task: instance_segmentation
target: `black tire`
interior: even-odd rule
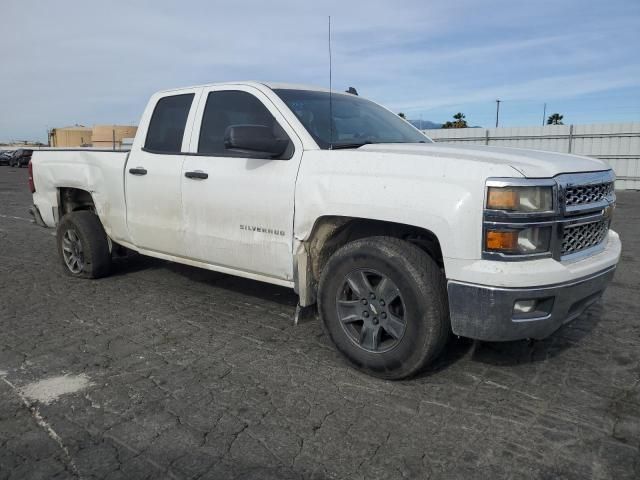
[[[332,255],[322,272],[319,285],[318,306],[325,330],[337,348],[354,367],[368,374],[387,379],[401,379],[414,375],[440,354],[451,334],[445,278],[435,261],[426,253],[411,243],[391,237],[369,237],[352,242],[342,247]],[[369,312],[357,303],[365,300],[364,295],[357,295],[356,289],[351,288],[353,275],[365,275],[364,286],[371,287],[370,298],[383,297],[385,289],[381,285],[397,287],[386,298],[395,298],[392,305],[387,305],[379,298],[368,303]],[[401,319],[404,325],[401,336],[397,327],[388,329],[378,317],[384,314],[384,318]],[[363,341],[364,321],[374,322],[368,324],[367,329],[376,329],[371,342]],[[353,315],[344,316],[338,308],[355,308]],[[376,278],[380,278],[379,283],[375,284]]]
[[[109,275],[111,264],[111,257],[108,239],[103,227],[97,215],[90,211],[75,211],[65,215],[61,220],[57,228],[57,242],[58,252],[65,272],[71,276],[81,278],[99,278]],[[69,254],[69,241],[77,238],[80,248],[75,258],[81,258],[81,262],[71,263],[66,259]],[[73,246],[77,242],[73,241]]]

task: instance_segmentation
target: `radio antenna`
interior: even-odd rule
[[[330,142],[329,149],[333,149],[333,129],[332,122],[333,124],[332,105],[332,62],[331,39],[331,15],[328,18],[328,40],[329,62],[329,118]]]

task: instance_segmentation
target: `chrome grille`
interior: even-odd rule
[[[562,256],[564,256],[579,252],[598,245],[604,240],[607,234],[609,223],[607,219],[595,222],[573,226],[564,226],[561,251]]]
[[[604,200],[613,192],[614,185],[611,181],[606,183],[580,185],[567,187],[565,194],[565,206],[571,206],[587,204]]]

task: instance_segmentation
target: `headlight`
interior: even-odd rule
[[[556,194],[557,183],[552,179],[528,179],[488,178],[486,186],[485,208],[483,214],[482,258],[498,260],[516,260],[553,257],[552,249],[556,243],[557,229],[555,221],[558,215],[558,205]]]
[[[532,227],[520,229],[497,230],[487,229],[485,235],[485,251],[490,252],[521,255],[546,252],[550,249],[551,231],[551,226],[544,226],[542,227]]]
[[[517,212],[544,212],[553,210],[552,197],[552,187],[548,186],[531,187],[527,186],[518,186],[496,187],[490,186],[487,190],[487,209],[496,210],[503,210]]]

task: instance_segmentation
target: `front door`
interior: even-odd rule
[[[196,117],[190,152],[183,164],[182,187],[182,203],[187,254],[190,258],[214,265],[236,269],[284,280],[293,280],[292,254],[294,195],[297,173],[303,149],[299,139],[266,95],[254,87],[237,86],[221,86],[204,89]],[[289,140],[289,145],[283,154],[276,158],[265,155],[232,151],[225,146],[225,134],[231,125],[258,125],[268,127],[276,137]]]

